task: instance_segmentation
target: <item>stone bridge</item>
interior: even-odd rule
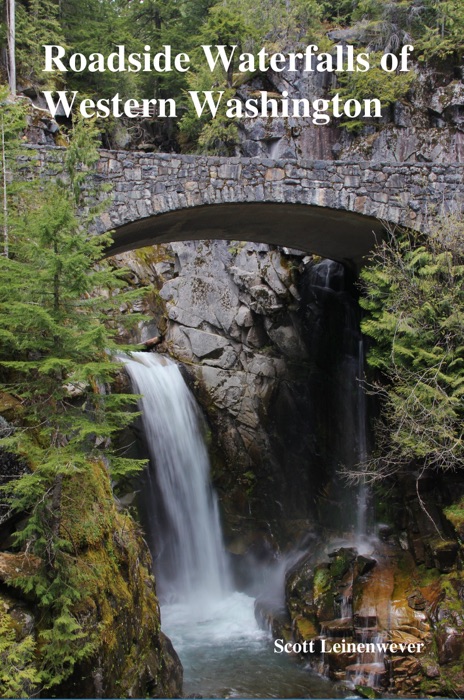
[[[96,180],[111,184],[112,197],[107,209],[95,222],[95,233],[114,229],[113,253],[164,242],[203,239],[249,240],[297,248],[357,266],[384,230],[383,221],[425,231],[433,218],[445,211],[461,213],[464,207],[464,163],[434,164],[415,161],[406,163],[354,161],[277,161],[261,158],[219,157],[108,151],[101,150]],[[44,177],[56,175],[62,160],[62,148],[36,148]]]

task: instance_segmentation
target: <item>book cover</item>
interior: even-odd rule
[[[462,10],[460,2],[272,1],[253,7],[241,0],[210,2],[5,0],[1,42],[2,256],[0,262],[0,484],[0,697],[280,697],[463,697],[462,542],[464,483],[462,476],[463,286]]]

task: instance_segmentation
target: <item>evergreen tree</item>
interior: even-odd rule
[[[140,469],[139,462],[111,455],[111,436],[134,418],[126,409],[135,397],[109,393],[107,386],[120,366],[113,358],[119,347],[114,340],[122,320],[117,310],[127,298],[120,293],[125,284],[121,272],[116,273],[102,259],[104,248],[109,242],[110,236],[88,236],[85,220],[77,213],[84,191],[89,192],[88,176],[96,159],[95,134],[88,124],[75,126],[71,145],[65,156],[65,169],[55,185],[31,183],[21,197],[10,196],[10,256],[0,258],[0,390],[14,395],[22,403],[21,420],[12,434],[1,441],[4,448],[20,457],[29,467],[28,473],[8,485],[12,509],[27,515],[25,527],[16,535],[16,545],[35,555],[40,564],[35,572],[19,581],[25,591],[34,595],[42,612],[40,637],[41,681],[46,689],[58,684],[71,673],[75,663],[92,652],[95,640],[85,634],[74,608],[86,593],[85,574],[78,571],[73,555],[73,541],[62,525],[62,495],[68,480],[104,461],[114,477]]]
[[[15,631],[14,622],[7,614],[0,610],[0,698],[19,698],[28,697],[33,691],[37,690],[40,678],[38,672],[34,666],[35,641],[32,635],[28,634],[23,639],[17,640]]]
[[[43,44],[64,44],[64,34],[58,18],[59,6],[54,0],[30,0],[26,2],[20,0],[16,5],[16,52],[17,68],[21,84],[32,84],[42,86],[50,82],[53,88],[57,77],[50,78],[49,74],[43,72],[44,63]]]
[[[382,400],[382,416],[377,426],[378,453],[369,465],[369,478],[376,480],[403,470],[416,470],[420,475],[427,470],[444,470],[462,468],[464,461],[464,253],[462,224],[450,218],[443,220],[427,238],[417,239],[407,236],[394,237],[377,248],[370,264],[364,268],[361,277],[365,293],[360,302],[366,313],[361,330],[374,341],[367,362],[383,377],[373,388]]]

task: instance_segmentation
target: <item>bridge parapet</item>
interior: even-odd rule
[[[112,200],[107,209],[95,222],[96,233],[116,228],[116,242],[119,229],[145,222],[153,217],[198,207],[239,204],[286,204],[307,205],[340,212],[348,212],[421,230],[439,213],[450,211],[460,213],[464,207],[464,163],[436,164],[413,161],[406,163],[360,161],[279,161],[263,158],[219,157],[101,150],[96,177],[100,182],[112,184]],[[59,169],[63,149],[37,148],[42,177],[54,177]],[[155,240],[157,224],[154,218],[151,224]]]

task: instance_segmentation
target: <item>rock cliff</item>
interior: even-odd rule
[[[152,320],[139,329],[138,342],[157,336],[156,352],[167,352],[181,363],[187,381],[204,410],[212,460],[214,481],[220,496],[228,548],[235,560],[238,584],[247,587],[249,563],[272,559],[278,550],[288,550],[298,543],[307,555],[287,573],[285,606],[278,609],[262,600],[257,607],[257,618],[277,636],[302,641],[326,639],[362,643],[370,640],[424,644],[422,654],[328,654],[311,658],[312,663],[335,680],[350,678],[357,685],[374,686],[388,692],[417,695],[463,691],[459,667],[462,651],[460,548],[457,533],[462,524],[460,505],[452,506],[462,489],[462,481],[421,484],[421,503],[417,499],[415,479],[388,484],[375,495],[376,521],[383,520],[379,535],[362,548],[329,546],[335,537],[352,541],[356,523],[356,493],[345,485],[338,472],[341,465],[351,466],[360,459],[359,433],[361,340],[355,284],[342,266],[297,252],[258,244],[203,241],[171,244],[120,256],[117,263],[129,266],[131,284],[154,286],[146,304]]]
[[[182,668],[176,653],[160,628],[160,616],[150,555],[139,528],[130,516],[117,507],[112,493],[109,476],[104,463],[96,462],[90,470],[68,477],[63,484],[63,499],[66,504],[63,514],[61,527],[73,544],[70,565],[79,579],[82,596],[75,604],[71,612],[83,630],[63,667],[64,680],[47,688],[47,697],[179,697],[182,689]],[[40,675],[47,650],[47,620],[50,613],[42,607],[31,589],[25,595],[24,578],[33,576],[43,565],[42,560],[16,549],[10,535],[19,524],[5,518],[0,530],[3,545],[0,554],[0,625],[9,642],[0,652],[0,667],[14,657],[22,674],[28,669],[35,682],[26,682],[21,687],[21,693],[34,693],[42,684]],[[11,474],[11,460],[2,455],[0,462],[0,474]],[[88,652],[79,660],[79,649],[83,644],[88,645]]]

